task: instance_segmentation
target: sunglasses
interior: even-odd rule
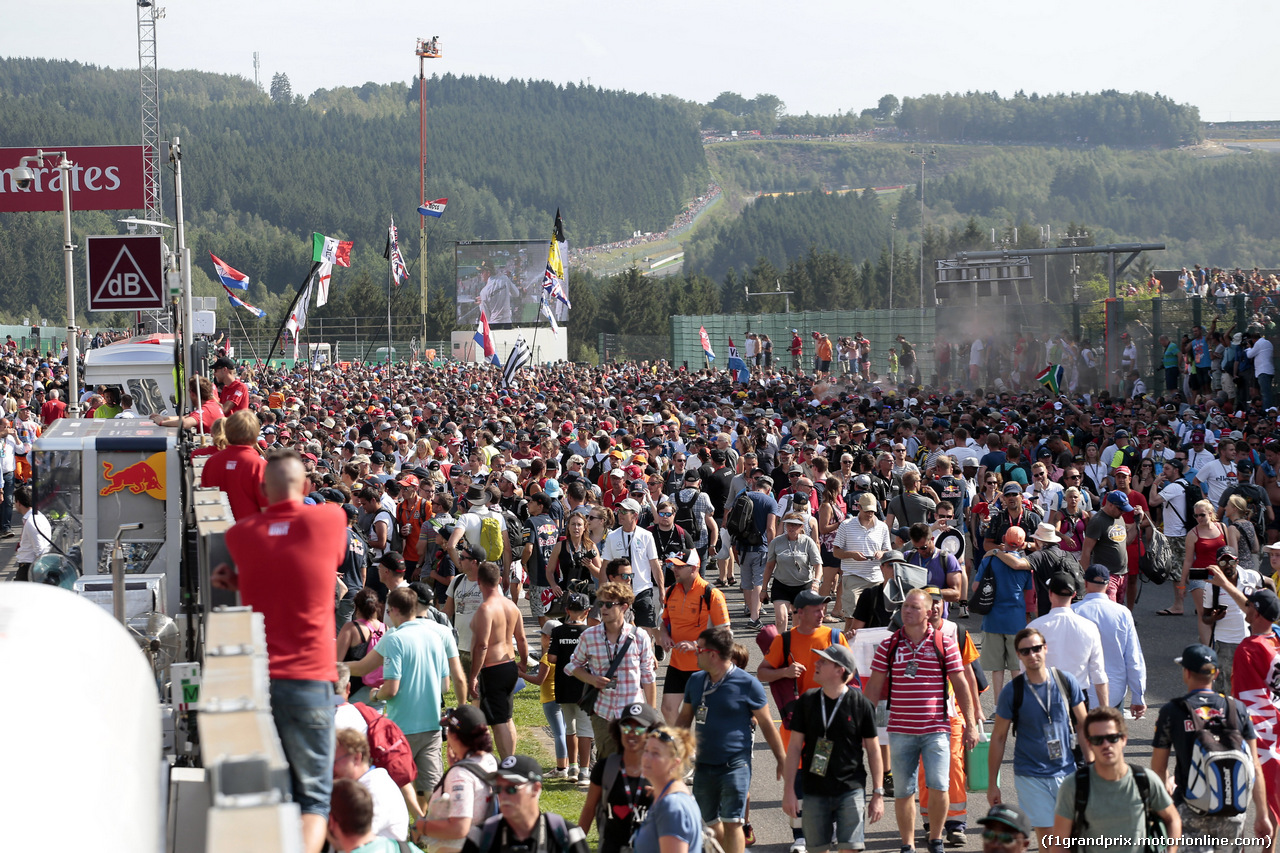
[[[986,841],[990,841],[998,844],[1009,845],[1013,843],[1018,836],[1013,833],[1007,832],[1001,832],[990,829],[985,829],[982,833],[982,838]]]
[[[632,734],[640,734],[645,733],[648,729],[645,725],[635,722],[624,722],[620,724],[620,730],[625,733]]]
[[[493,786],[495,791],[500,794],[514,795],[520,791],[527,783],[520,784],[498,784]]]
[[[1118,743],[1124,739],[1125,735],[1118,733],[1111,733],[1098,736],[1091,735],[1087,736],[1088,742],[1093,746],[1100,746],[1105,743],[1114,744]]]
[[[1027,656],[1041,652],[1045,649],[1045,644],[1041,643],[1033,646],[1019,648],[1017,651],[1020,656]]]
[[[635,573],[631,572],[621,573],[616,576],[619,578],[629,582],[633,579]]]
[[[670,511],[660,511],[656,514],[660,517],[671,517],[674,513]]]
[[[615,601],[599,601],[602,610],[612,610],[614,607],[625,606],[623,602]]]

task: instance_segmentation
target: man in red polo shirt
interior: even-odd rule
[[[155,424],[164,427],[178,427],[184,429],[195,429],[202,433],[209,433],[214,422],[225,416],[218,400],[218,396],[212,382],[204,376],[193,376],[188,382],[189,394],[193,409],[192,413],[185,416],[179,415],[167,418],[159,412],[152,414],[151,419]]]
[[[257,514],[268,505],[262,489],[263,472],[266,464],[257,447],[261,423],[253,412],[244,409],[226,418],[225,435],[229,443],[226,448],[213,454],[204,466],[200,486],[218,488],[226,493],[234,518],[238,521]]]
[[[236,366],[234,361],[224,356],[218,358],[213,364],[214,378],[219,390],[219,400],[223,412],[227,417],[239,411],[247,409],[249,402],[249,392],[247,386],[236,377],[235,370]]]
[[[331,791],[335,744],[333,686],[337,679],[334,604],[336,576],[346,554],[346,513],[334,504],[311,506],[302,504],[307,482],[304,467],[296,451],[281,451],[267,461],[262,486],[269,505],[265,512],[238,521],[224,536],[235,567],[224,563],[215,569],[211,581],[216,588],[240,591],[241,601],[264,615],[268,651],[272,713],[290,768],[294,801],[301,805],[304,848],[308,853],[319,853],[324,844]]]

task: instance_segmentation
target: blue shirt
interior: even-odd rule
[[[446,644],[441,634],[426,620],[413,619],[386,634],[375,648],[384,658],[384,679],[399,679],[398,693],[388,701],[385,714],[407,734],[440,730],[441,682],[449,673]]]
[[[748,494],[754,505],[754,522],[763,540],[763,545],[751,547],[738,544],[737,546],[740,551],[765,551],[769,540],[767,530],[769,515],[781,515],[780,508],[772,494],[751,490]]]
[[[1072,611],[1097,625],[1100,634],[1110,699],[1118,703],[1123,697],[1123,686],[1127,686],[1131,694],[1130,704],[1143,704],[1146,682],[1145,662],[1131,612],[1124,606],[1112,601],[1102,592],[1088,593],[1083,600],[1073,605]],[[1096,695],[1090,685],[1091,706],[1096,704]]]
[[[706,706],[705,722],[698,722],[695,727],[698,743],[697,764],[724,765],[737,761],[749,761],[752,753],[753,741],[751,726],[753,711],[766,706],[766,698],[763,686],[755,676],[735,666],[718,683],[708,686],[710,676],[704,671],[695,672],[688,680],[683,699],[695,709],[695,720],[702,715],[697,711],[702,704]]]
[[[688,844],[688,853],[702,853],[702,820],[701,811],[693,796],[685,791],[668,794],[649,807],[644,821],[632,837],[632,849],[637,853],[660,853],[660,838],[669,836],[678,838]]]
[[[1018,731],[1014,741],[1014,773],[1020,776],[1055,777],[1074,772],[1075,762],[1071,747],[1073,726],[1070,720],[1070,708],[1085,701],[1084,695],[1077,681],[1068,673],[1061,673],[1070,692],[1069,705],[1065,700],[1056,680],[1051,671],[1046,682],[1038,685],[1030,682],[1023,673],[1024,690],[1017,721]],[[996,713],[998,717],[1012,721],[1014,685],[1012,679],[1002,690],[997,703]],[[1059,759],[1051,761],[1048,748],[1049,732],[1051,727],[1052,737],[1060,741],[1061,749]],[[1046,716],[1046,706],[1052,716]]]
[[[982,630],[987,633],[1014,635],[1027,625],[1024,591],[1032,582],[1032,572],[1011,569],[992,552],[985,557],[980,564],[977,578],[981,578],[987,573],[993,574],[996,581],[996,598],[991,612],[983,617]]]

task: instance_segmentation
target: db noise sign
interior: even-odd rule
[[[163,273],[162,237],[157,235],[86,236],[87,277],[89,297],[87,311],[98,312],[163,309],[165,304]]]

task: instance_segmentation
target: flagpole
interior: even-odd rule
[[[312,267],[286,311],[284,317],[271,346],[269,350],[265,365],[269,367],[276,348],[280,343],[288,320],[311,280],[320,267],[321,262],[313,262]]]
[[[241,319],[238,313],[234,310],[235,306],[232,306],[232,313],[240,326],[253,355],[255,362],[258,358],[257,353],[252,341],[249,337]]]
[[[387,337],[386,366],[389,374],[392,357],[392,285],[394,278],[392,271],[394,260],[394,256],[388,259],[387,300]]]

